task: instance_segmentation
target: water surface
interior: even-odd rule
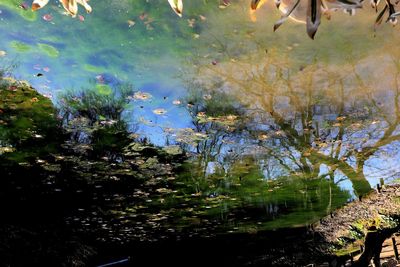
[[[103,156],[103,163],[93,162],[95,174],[107,180],[119,180],[123,168],[129,177],[140,177],[139,182],[122,193],[102,191],[104,181],[93,181],[98,191],[93,196],[102,203],[89,207],[80,207],[65,216],[65,220],[85,232],[94,231],[100,239],[121,242],[136,240],[157,241],[161,239],[239,233],[307,225],[330,213],[347,202],[370,191],[382,179],[389,182],[399,178],[399,127],[400,123],[398,29],[384,26],[374,33],[372,11],[366,8],[353,17],[337,12],[330,21],[324,20],[314,41],[308,39],[303,25],[289,21],[276,33],[272,33],[272,24],[280,16],[267,5],[250,16],[247,1],[234,1],[227,9],[220,9],[215,2],[187,3],[184,17],[179,19],[170,9],[166,1],[93,1],[94,13],[75,19],[65,16],[56,0],[37,13],[19,8],[19,1],[7,0],[0,3],[0,49],[8,53],[1,59],[4,66],[16,64],[12,74],[19,79],[25,80],[69,115],[69,120],[76,124],[80,116],[89,121],[81,130],[71,130],[79,142],[91,146]],[[94,116],[79,114],[77,107],[90,93],[102,104],[122,97],[123,111],[114,116],[104,109],[97,109]],[[162,146],[168,155],[188,155],[186,160],[167,169],[161,155],[149,143]],[[119,136],[113,132],[95,138],[88,125],[114,125],[117,120]],[[14,154],[16,146],[3,133],[2,148],[11,147]],[[126,148],[122,154],[114,157],[114,143]],[[120,89],[129,84],[134,87],[130,92]],[[150,149],[151,157],[140,154]],[[42,18],[51,13],[51,22]],[[125,138],[134,133],[134,140]]]

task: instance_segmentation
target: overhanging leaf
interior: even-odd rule
[[[256,10],[257,9],[259,4],[260,4],[261,0],[252,0],[251,3],[251,8],[252,10]]]
[[[168,0],[169,3],[171,7],[174,11],[179,17],[182,17],[183,8],[183,4],[182,0]]]
[[[281,17],[274,25],[274,31],[276,31],[288,18],[295,9],[296,9],[300,2],[300,0],[297,0],[295,4],[294,4],[290,10],[289,10],[282,16]]]
[[[307,26],[307,33],[310,37],[310,38],[314,39],[315,33],[316,33],[321,21],[321,0],[309,0],[308,4],[307,13],[306,28]]]
[[[383,15],[384,15],[388,7],[387,4],[384,8],[378,15],[375,22],[375,28],[380,25],[383,19]]]

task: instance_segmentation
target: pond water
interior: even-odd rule
[[[14,162],[41,173],[42,181],[50,195],[68,191],[79,199],[64,216],[64,221],[84,233],[94,232],[98,240],[123,243],[130,240],[155,241],[171,238],[206,237],[222,234],[251,233],[280,228],[304,226],[317,220],[357,197],[365,194],[381,181],[390,182],[400,178],[400,136],[400,54],[396,45],[400,38],[398,29],[383,25],[374,33],[374,11],[365,7],[352,18],[340,11],[335,12],[330,21],[324,19],[314,41],[307,37],[304,24],[288,21],[275,34],[271,28],[280,15],[268,4],[254,12],[249,11],[249,1],[233,1],[227,8],[219,8],[219,1],[186,2],[183,18],[176,17],[166,1],[153,0],[92,1],[93,14],[82,14],[74,19],[65,15],[58,1],[52,1],[44,8],[35,12],[20,7],[22,2],[14,0],[1,0],[0,8],[0,61],[4,68],[10,67],[14,78],[28,81],[45,99],[26,92],[20,94],[3,90],[0,110],[26,110],[20,107],[29,96],[29,107],[35,108],[34,98],[47,107],[37,107],[33,113],[17,113],[9,117],[2,111],[0,134],[0,156],[7,160],[7,171]],[[42,113],[51,110],[51,102],[57,109],[66,137],[59,146],[48,144],[59,143]],[[10,192],[19,192],[23,186],[12,183]],[[46,139],[46,146],[34,143],[31,139]],[[69,176],[79,178],[68,182]],[[14,103],[17,95],[21,101]]]

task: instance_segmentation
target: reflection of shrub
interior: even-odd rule
[[[121,86],[113,88],[101,83],[101,86],[95,86],[91,89],[76,91],[69,91],[60,96],[60,109],[63,119],[63,123],[72,140],[76,142],[91,144],[94,156],[107,156],[114,159],[121,152],[123,147],[129,143],[127,125],[122,119],[122,114],[129,102],[128,96],[133,95],[133,90],[131,86]]]
[[[66,123],[73,118],[84,117],[88,119],[92,125],[97,122],[108,120],[121,120],[122,113],[128,103],[129,103],[128,96],[133,93],[133,88],[130,86],[121,86],[117,88],[112,88],[105,85],[100,86],[102,87],[96,86],[90,89],[77,91],[69,91],[60,96],[60,101],[59,101],[61,112]],[[107,86],[107,90],[103,88]]]
[[[114,124],[98,128],[97,130],[93,132],[92,139],[93,151],[95,155],[105,155],[113,159],[119,155],[124,147],[128,145],[132,141],[128,138],[128,134],[126,127],[126,123],[122,121],[119,121]]]
[[[190,90],[190,93],[184,101],[188,104],[189,110],[195,116],[200,112],[202,112],[209,116],[217,117],[230,115],[239,116],[243,115],[245,107],[238,100],[232,96],[224,92],[216,90],[208,90],[204,88],[200,89]]]

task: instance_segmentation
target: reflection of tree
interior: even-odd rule
[[[393,77],[394,84],[389,91],[382,92],[372,87],[372,83],[366,79],[366,70],[349,66],[341,70],[330,70],[313,64],[298,72],[291,70],[288,63],[271,55],[266,62],[255,64],[236,62],[233,66],[229,64],[201,68],[205,83],[216,76],[223,80],[222,86],[227,89],[243,103],[251,103],[252,109],[245,115],[253,117],[253,123],[246,126],[252,132],[255,147],[262,148],[268,157],[273,157],[283,173],[294,173],[301,172],[311,177],[323,176],[328,177],[333,181],[335,177],[345,176],[350,180],[357,195],[361,195],[370,190],[370,185],[366,179],[364,169],[368,161],[383,148],[400,138],[396,131],[399,121],[399,105],[398,68]],[[382,105],[382,99],[392,98],[392,105],[387,101]]]
[[[209,88],[201,88],[199,84],[188,84],[190,92],[185,100],[187,104],[188,110],[191,117],[195,134],[199,135],[203,137],[194,143],[194,148],[199,157],[199,161],[203,168],[205,174],[208,163],[218,160],[224,150],[228,149],[229,145],[235,139],[240,138],[243,134],[245,123],[244,112],[245,114],[245,107],[228,94],[222,91],[216,91]],[[218,87],[218,82],[213,86]]]

